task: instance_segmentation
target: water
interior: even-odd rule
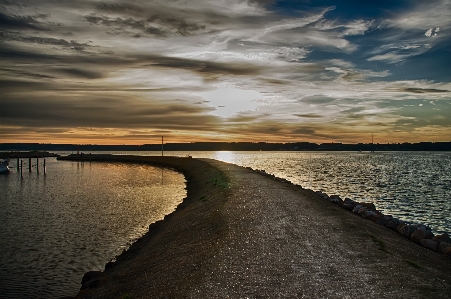
[[[0,176],[0,186],[3,192],[0,198],[0,298],[53,298],[74,293],[78,290],[81,277],[86,271],[103,269],[105,263],[124,249],[130,241],[142,235],[149,224],[171,212],[185,195],[184,180],[180,174],[147,166],[100,163],[58,162],[53,159],[47,159],[48,169],[47,175],[25,172],[22,180],[15,169],[12,174]],[[262,170],[307,188],[358,200],[374,202],[379,210],[404,220],[430,225],[435,233],[451,232],[451,152],[378,152],[374,153],[340,152],[224,152],[164,152],[165,155],[185,156],[189,154],[196,158],[210,158]],[[161,155],[161,152],[109,152],[114,154]]]
[[[165,155],[185,156],[189,154],[196,158],[210,158],[247,167],[264,170],[269,173],[288,180],[305,188],[323,191],[330,195],[337,194],[343,198],[348,197],[358,201],[366,201],[373,202],[377,208],[385,214],[394,216],[405,221],[429,225],[434,233],[451,233],[451,152],[296,152],[244,152],[221,151],[217,152],[164,152]],[[161,155],[161,152],[123,152],[122,154],[147,155]]]
[[[288,180],[305,188],[323,191],[330,195],[337,194],[343,198],[348,197],[358,201],[364,201],[373,202],[377,209],[388,215],[392,215],[405,221],[429,225],[434,233],[451,233],[451,152],[296,152],[246,152],[221,151],[217,152],[164,152],[165,155],[185,156],[190,155],[196,158],[210,158],[247,167],[264,170],[269,173]],[[161,152],[124,152],[123,154],[146,155],[161,155]]]
[[[0,298],[55,298],[67,295],[74,295],[80,287],[81,278],[85,272],[92,270],[103,270],[105,263],[119,254],[132,242],[144,234],[150,224],[162,218],[173,211],[186,195],[184,176],[175,172],[149,166],[127,164],[97,163],[57,161],[53,158],[47,158],[47,173],[25,170],[22,179],[16,169],[8,175],[0,175],[0,184],[2,192],[0,199]]]

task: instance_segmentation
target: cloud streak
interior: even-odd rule
[[[0,87],[2,91],[0,134],[4,142],[37,141],[54,142],[71,140],[84,143],[148,143],[145,138],[163,130],[175,141],[223,140],[228,141],[267,141],[360,142],[370,132],[378,131],[391,141],[442,141],[451,136],[451,123],[447,115],[451,115],[451,78],[447,61],[451,7],[448,1],[416,2],[404,7],[394,7],[389,3],[373,4],[367,9],[324,1],[320,4],[284,1],[159,1],[64,1],[58,2],[25,0],[20,2],[0,1]]]

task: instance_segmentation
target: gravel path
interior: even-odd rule
[[[297,298],[451,298],[451,259],[421,247],[405,239],[398,234],[321,199],[311,191],[286,183],[279,182],[242,167],[208,159],[144,158],[115,156],[107,159],[168,165],[184,172],[188,180],[188,197],[175,212],[153,227],[148,234],[132,246],[130,250],[119,257],[117,262],[106,270],[97,287],[81,291],[76,298]]]
[[[361,218],[330,203],[321,200],[310,191],[300,189],[291,185],[278,182],[237,166],[214,161],[208,161],[230,177],[232,191],[223,209],[224,218],[227,224],[227,233],[211,262],[202,283],[189,296],[193,298],[451,298],[451,259],[420,247],[397,234],[366,219]]]

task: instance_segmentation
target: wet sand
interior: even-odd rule
[[[149,232],[105,269],[104,273],[88,288],[80,291],[75,298],[357,298],[451,298],[451,258],[421,247],[390,230],[323,200],[312,191],[287,183],[277,181],[246,168],[209,159],[97,155],[85,155],[82,160],[145,163],[172,168],[185,174],[188,192],[187,197],[176,211],[150,227]]]

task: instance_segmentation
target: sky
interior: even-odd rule
[[[163,135],[166,142],[228,141],[266,142],[367,143],[388,143],[434,141],[451,141],[451,0],[382,0],[374,1],[280,0],[197,0],[77,1],[55,0],[0,0],[0,143],[21,142],[95,144],[146,144],[159,143]]]

